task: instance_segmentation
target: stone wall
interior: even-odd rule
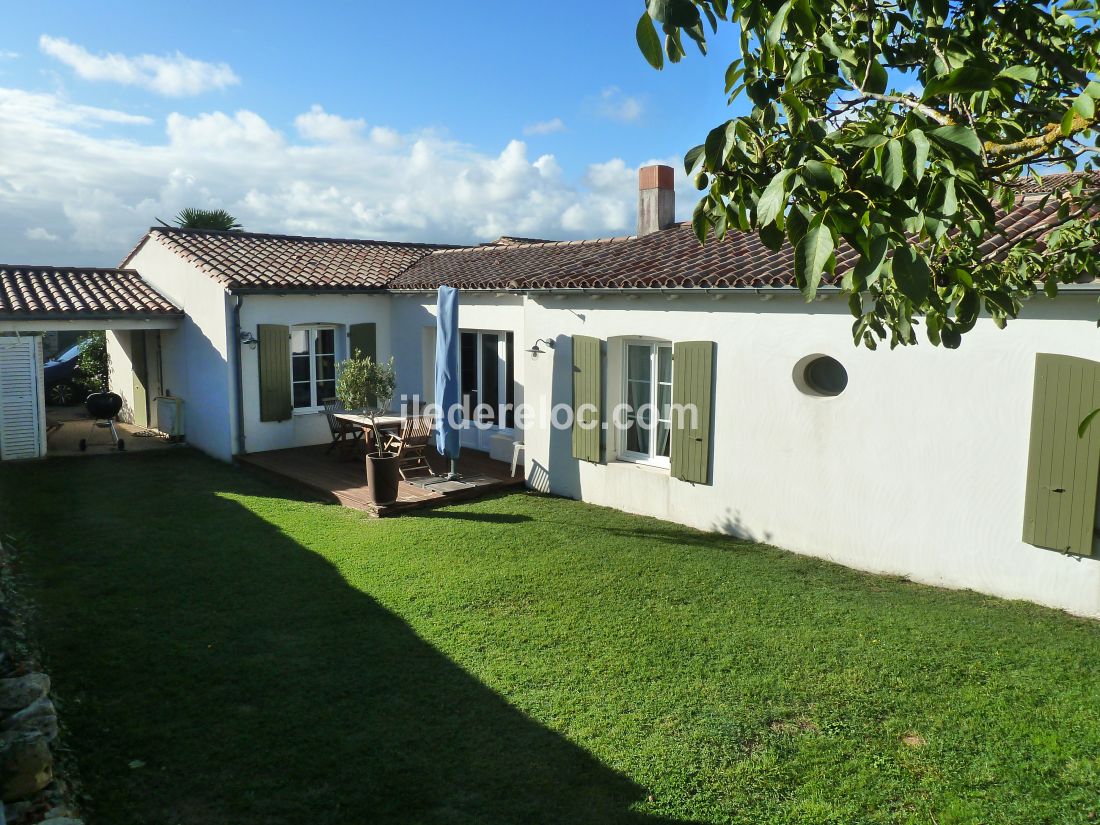
[[[57,761],[59,727],[57,710],[50,692],[50,677],[44,672],[27,629],[32,604],[21,595],[13,564],[13,546],[0,537],[0,793],[3,803],[0,807],[0,825],[81,825],[73,801],[76,795],[70,766]]]

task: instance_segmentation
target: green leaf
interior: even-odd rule
[[[843,173],[837,166],[817,160],[808,160],[803,168],[802,177],[812,188],[828,191],[843,185],[845,179]]]
[[[976,324],[980,311],[980,296],[978,292],[971,290],[965,293],[958,303],[956,310],[957,325],[961,325],[967,329],[971,328]]]
[[[878,279],[886,260],[888,245],[887,237],[883,235],[872,239],[869,248],[869,254],[861,257],[854,269],[854,276],[858,284],[865,288],[874,284]]]
[[[905,179],[904,156],[902,145],[897,139],[891,139],[886,145],[884,160],[883,178],[887,185],[895,191],[903,184]]]
[[[690,0],[648,0],[647,9],[652,18],[668,26],[687,29],[701,24],[701,17],[697,6]]]
[[[956,69],[945,75],[933,78],[927,83],[922,95],[922,100],[927,101],[937,96],[948,94],[961,94],[988,91],[993,87],[994,75],[990,69],[984,66],[976,66],[968,65]]]
[[[796,247],[804,236],[809,226],[810,220],[812,216],[807,217],[808,213],[804,208],[796,208],[791,210],[786,222],[786,230],[788,240],[792,247]]]
[[[1084,93],[1095,99],[1100,99],[1100,82],[1095,81],[1091,81],[1085,86]]]
[[[782,170],[774,176],[762,194],[757,205],[757,221],[760,226],[766,226],[774,222],[776,218],[783,210],[787,202],[786,189],[786,182],[794,170],[789,168]]]
[[[772,47],[776,46],[781,38],[792,6],[792,0],[787,0],[783,4],[773,15],[771,23],[768,28],[766,36],[766,43]]]
[[[724,156],[727,136],[727,123],[716,127],[709,132],[704,144],[704,152],[706,167],[713,170],[720,168]]]
[[[852,140],[850,144],[857,147],[872,149],[885,145],[889,140],[888,136],[878,133],[871,133]]]
[[[1038,70],[1035,66],[1015,65],[1002,70],[999,74],[1000,77],[1005,77],[1027,83],[1035,83],[1038,78]]]
[[[939,211],[944,217],[949,218],[955,215],[958,210],[958,203],[955,182],[954,178],[945,178],[936,188],[935,202]]]
[[[913,148],[913,157],[911,169],[912,176],[918,183],[924,177],[930,145],[927,137],[921,129],[913,129],[905,136]]]
[[[1080,115],[1086,119],[1092,119],[1095,113],[1095,104],[1093,98],[1083,92],[1074,100],[1073,107]]]
[[[686,153],[684,161],[685,172],[690,175],[704,155],[705,145],[700,145],[693,148]]]
[[[915,307],[920,307],[928,297],[931,287],[931,274],[927,263],[919,251],[910,246],[896,248],[892,261],[892,269],[895,282],[901,293],[913,303]]]
[[[645,11],[642,15],[637,25],[636,32],[637,43],[644,57],[650,65],[659,70],[663,68],[664,57],[659,36],[648,11]]]
[[[692,220],[692,227],[695,234],[700,243],[705,243],[709,226],[709,220],[706,209],[707,200],[704,198],[697,203],[694,210]]]
[[[972,276],[968,271],[960,267],[956,267],[951,270],[951,275],[953,279],[967,287],[973,290],[974,284]]]
[[[867,71],[867,79],[865,87],[865,91],[877,94],[881,94],[885,92],[888,84],[888,74],[886,69],[881,63],[876,60],[872,60]]]
[[[831,230],[823,224],[826,213],[822,212],[813,217],[805,234],[795,249],[795,274],[799,287],[808,300],[814,297],[826,267],[834,251],[834,243]]]
[[[785,233],[774,223],[761,227],[758,231],[759,237],[766,247],[774,252],[778,252],[783,246],[786,238]]]
[[[924,225],[924,229],[934,241],[940,240],[947,231],[949,227],[948,223],[928,213],[924,213],[923,217]]]
[[[1061,131],[1062,135],[1067,137],[1072,134],[1076,113],[1075,109],[1071,107],[1065,114],[1061,122]]]
[[[731,92],[745,74],[745,70],[738,59],[729,64],[726,71],[725,78],[725,90],[728,95]]]
[[[973,128],[961,125],[949,125],[936,128],[928,133],[931,138],[946,148],[955,148],[960,149],[975,157],[981,157],[981,144]]]

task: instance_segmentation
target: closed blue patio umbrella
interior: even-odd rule
[[[453,288],[441,285],[438,289],[437,304],[437,321],[435,375],[435,396],[440,412],[437,422],[436,445],[439,453],[450,460],[450,471],[448,478],[457,478],[456,462],[460,453],[460,430],[452,425],[457,416],[456,410],[460,402],[458,291]]]

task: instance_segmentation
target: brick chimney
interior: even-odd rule
[[[637,235],[642,236],[671,227],[675,222],[675,206],[674,171],[672,167],[661,165],[651,165],[639,169],[639,193],[637,227]]]

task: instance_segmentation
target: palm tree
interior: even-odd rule
[[[200,229],[220,231],[242,231],[243,228],[236,218],[224,209],[212,209],[186,208],[181,210],[174,219],[175,225],[180,228],[191,229]],[[160,221],[163,225],[168,226],[164,221]]]

